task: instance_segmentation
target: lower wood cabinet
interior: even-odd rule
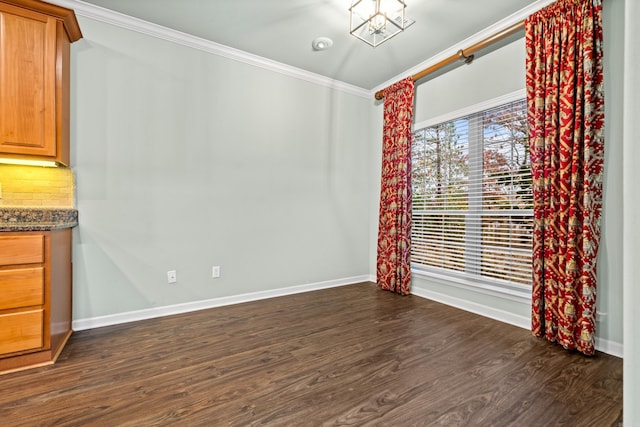
[[[36,309],[0,315],[0,353],[7,354],[35,349],[42,349],[44,346],[43,334],[44,328],[43,317],[44,309]]]
[[[49,364],[55,361],[72,332],[71,327],[72,306],[71,301],[71,228],[46,231],[12,232],[0,232],[0,373]]]

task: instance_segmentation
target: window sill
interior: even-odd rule
[[[486,282],[478,281],[460,277],[456,277],[435,272],[412,267],[411,271],[412,275],[433,281],[438,284],[455,287],[491,296],[514,301],[525,304],[531,304],[531,291],[529,287],[524,286],[520,287],[507,285],[503,286],[493,284]]]

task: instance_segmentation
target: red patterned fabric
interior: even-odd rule
[[[411,281],[410,266],[411,188],[411,132],[413,112],[414,82],[412,78],[406,78],[384,90],[384,121],[381,189],[377,253],[377,284],[383,289],[405,295],[409,294]]]
[[[529,134],[532,167],[534,207],[532,316],[532,333],[557,342],[567,349],[575,349],[587,355],[594,355],[596,300],[596,260],[599,243],[602,200],[604,100],[603,89],[601,0],[560,0],[526,19],[526,76]]]

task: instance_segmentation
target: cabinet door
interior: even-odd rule
[[[52,17],[0,3],[0,152],[4,153],[33,155],[52,157],[56,157],[56,92],[56,20]]]
[[[36,267],[22,268],[7,270],[0,270],[0,310],[14,309],[32,306],[41,306],[45,304],[45,286],[44,267]]]
[[[2,233],[0,236],[0,266],[19,264],[31,264],[44,262],[45,241],[43,235],[38,233],[28,234],[20,234],[16,235],[11,233]]]
[[[5,314],[0,314],[0,354],[37,349],[42,347],[44,342],[43,329],[43,319],[44,317],[42,309],[35,309],[35,310]]]

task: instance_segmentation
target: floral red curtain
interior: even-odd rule
[[[411,212],[411,131],[413,114],[414,82],[412,78],[405,78],[384,90],[384,120],[381,188],[377,252],[377,284],[383,289],[405,295],[410,294],[410,256],[411,246],[410,242]]]
[[[567,349],[575,349],[587,355],[594,355],[596,300],[596,260],[599,243],[602,200],[604,100],[603,89],[601,0],[560,0],[529,17],[525,22],[526,42],[526,83],[534,204],[532,315],[532,331],[535,335],[560,344]]]

